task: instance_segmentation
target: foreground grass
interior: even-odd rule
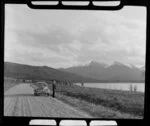
[[[144,114],[144,93],[134,92],[122,91],[103,89],[91,88],[76,86],[70,86],[60,85],[56,87],[56,90],[57,94],[60,94],[58,98],[59,99],[64,101],[74,106],[78,107],[83,110],[87,111],[94,116],[110,117],[114,117],[119,118],[117,117],[124,118],[142,118]],[[102,114],[103,112],[104,114],[104,115]],[[109,113],[108,111],[109,109]]]
[[[90,103],[84,100],[76,99],[78,98],[73,98],[69,96],[64,95],[56,94],[56,98],[59,100],[72,106],[79,110],[81,110],[85,112],[90,115],[92,116],[90,117],[97,118],[103,118],[107,119],[109,118],[120,119],[118,118],[123,119],[142,119],[142,117],[141,116],[137,116],[130,114],[126,113],[122,113],[119,111],[112,110],[111,108],[108,108],[101,105],[95,105],[94,103]]]

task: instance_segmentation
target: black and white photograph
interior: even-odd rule
[[[58,10],[54,9],[50,10],[31,9],[26,4],[5,4],[4,47],[4,116],[25,117],[42,117],[91,118],[124,119],[144,119],[144,113],[145,73],[146,47],[146,8],[142,7],[125,6],[120,10],[116,11],[92,10]]]

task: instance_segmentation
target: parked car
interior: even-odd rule
[[[34,95],[36,96],[45,95],[43,96],[47,95],[45,96],[50,96],[50,91],[46,83],[40,83],[40,87],[35,88],[34,91]],[[39,85],[39,82],[38,83]]]

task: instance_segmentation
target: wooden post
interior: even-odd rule
[[[132,92],[133,91],[133,87],[131,83],[130,85],[130,91]]]
[[[82,81],[81,84],[82,88],[84,85],[84,83]]]
[[[52,83],[53,87],[53,97],[55,97],[55,86],[56,82],[57,81],[53,80],[53,85]]]

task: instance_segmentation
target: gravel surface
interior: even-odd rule
[[[7,116],[19,116],[38,117],[61,117],[80,118],[87,118],[92,117],[86,113],[76,109],[50,96],[49,97],[45,96],[34,96],[33,93],[33,88],[32,84],[27,84],[23,83],[15,86],[11,88],[5,93],[4,102],[4,115]]]

